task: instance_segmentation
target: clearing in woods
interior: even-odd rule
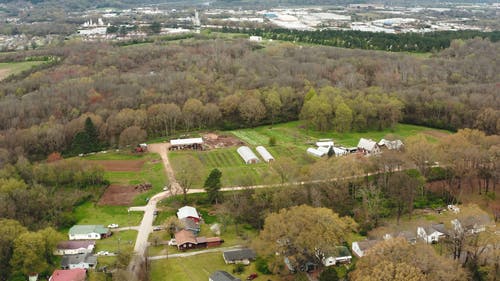
[[[44,61],[29,61],[25,62],[18,62],[0,63],[0,80],[2,80],[9,76],[13,74],[17,74],[21,72],[29,69],[33,67],[34,66],[44,63]]]

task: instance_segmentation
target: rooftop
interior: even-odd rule
[[[230,261],[247,260],[255,259],[256,255],[254,251],[250,249],[239,249],[237,250],[232,250],[223,252],[223,256],[226,261]]]
[[[84,269],[72,269],[68,270],[55,270],[51,276],[50,281],[84,281],[86,278],[86,270]]]
[[[93,233],[106,234],[110,231],[102,225],[74,225],[74,226],[70,228],[69,233],[70,235],[83,234]]]

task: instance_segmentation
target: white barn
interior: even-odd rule
[[[358,150],[368,155],[381,153],[380,152],[380,149],[378,143],[370,139],[361,138],[357,146]]]
[[[245,146],[242,146],[237,149],[238,154],[242,157],[242,158],[246,164],[251,164],[258,163],[259,161],[259,159],[257,157],[249,147]]]
[[[330,140],[326,141],[328,140],[321,140],[317,142],[316,141],[316,146],[321,147],[325,147],[330,148],[328,147],[334,146],[334,142]]]
[[[264,160],[266,162],[270,162],[275,160],[274,158],[268,151],[265,147],[261,146],[257,146],[256,149],[257,151],[261,156]]]
[[[439,241],[439,239],[444,238],[447,234],[447,232],[443,224],[435,224],[430,226],[424,227],[417,227],[417,237],[423,240],[428,244],[435,243]]]

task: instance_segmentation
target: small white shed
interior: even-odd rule
[[[256,149],[257,151],[266,162],[270,162],[275,160],[274,158],[268,151],[265,147],[261,146],[257,146]]]
[[[251,164],[258,163],[259,161],[259,159],[257,157],[249,147],[245,146],[242,146],[237,149],[238,154],[242,157],[246,164]]]

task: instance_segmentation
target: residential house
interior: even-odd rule
[[[249,249],[235,249],[237,250],[233,250],[225,251],[223,253],[223,258],[226,264],[233,264],[238,263],[249,264],[251,260],[255,260],[256,256],[255,252],[253,250]]]
[[[415,233],[410,231],[402,231],[402,232],[391,234],[388,233],[383,236],[383,239],[386,240],[394,238],[400,238],[398,237],[404,238],[407,242],[411,244],[415,244],[417,241],[417,237]]]
[[[225,271],[216,271],[210,275],[208,280],[211,281],[241,281],[241,279],[235,277]]]
[[[205,248],[210,247],[217,246],[224,242],[220,237],[208,237],[210,238],[202,237],[196,237],[193,232],[184,229],[174,234],[177,248],[182,251],[191,249],[200,248]]]
[[[75,225],[69,229],[69,240],[87,240],[91,239],[93,240],[97,240],[108,237],[112,234],[110,230],[102,225]]]
[[[361,152],[366,155],[370,155],[379,154],[380,152],[380,148],[378,144],[374,141],[370,139],[361,138],[358,143],[357,147],[359,152]]]
[[[352,245],[352,250],[354,254],[359,257],[363,257],[366,253],[366,251],[367,251],[379,242],[378,240],[364,240],[366,241],[361,241],[353,242]]]
[[[73,269],[77,268],[86,269],[92,269],[96,267],[97,263],[97,258],[95,255],[86,253],[88,254],[65,255],[63,257],[61,263],[61,268],[64,269]]]
[[[76,268],[75,269],[61,270],[55,270],[51,276],[50,276],[48,281],[85,281],[86,279],[86,269]]]
[[[352,259],[352,256],[350,252],[347,247],[343,246],[337,246],[334,251],[325,254],[325,256],[322,260],[323,265],[326,266],[330,266],[338,264],[350,263]]]
[[[491,224],[491,219],[486,215],[478,215],[474,216],[469,216],[465,218],[461,219],[455,219],[451,221],[452,224],[455,231],[461,232],[464,231],[468,234],[475,234],[486,231],[486,226],[490,224]]]
[[[201,217],[197,211],[196,208],[189,206],[185,206],[177,210],[177,218],[178,216],[179,220],[182,220],[186,218],[192,219],[193,221],[198,222],[201,220]]]
[[[58,243],[56,250],[54,252],[55,255],[66,255],[77,254],[92,253],[95,247],[95,241],[87,241],[74,240],[70,241],[66,241]]]
[[[423,240],[427,243],[435,243],[446,236],[448,233],[443,223],[440,224],[434,224],[429,226],[423,227],[417,227],[417,237]]]

